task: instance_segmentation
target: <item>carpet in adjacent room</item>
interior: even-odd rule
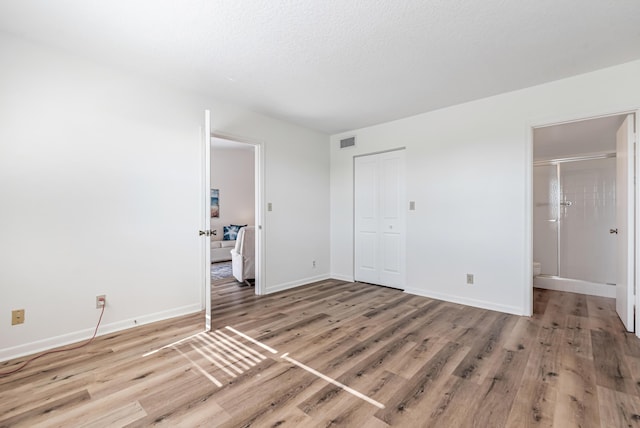
[[[211,263],[211,280],[222,279],[232,277],[232,261],[225,261],[223,262]]]

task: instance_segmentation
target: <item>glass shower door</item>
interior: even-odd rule
[[[545,165],[543,166],[534,166],[533,171],[533,228],[535,232],[533,238],[533,261],[541,263],[542,275],[559,276],[559,260],[558,255],[559,245],[558,238],[559,216],[559,181],[557,165]]]
[[[608,158],[564,163],[560,165],[560,181],[561,185],[559,251],[560,277],[575,279],[604,284],[616,284],[616,257],[617,253],[615,236],[609,234],[609,229],[616,226],[615,188],[616,172],[616,158]]]

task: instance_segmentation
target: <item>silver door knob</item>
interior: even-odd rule
[[[611,234],[618,234],[618,230],[617,228],[615,229],[610,229],[609,232]]]
[[[199,230],[199,236],[206,235],[208,235],[208,231]]]

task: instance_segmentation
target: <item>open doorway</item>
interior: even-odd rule
[[[224,137],[211,137],[210,174],[211,191],[210,243],[211,247],[210,258],[212,284],[222,281],[241,287],[255,288],[255,294],[262,294],[260,233],[261,227],[259,206],[261,185],[260,164],[260,145],[242,142]]]
[[[533,128],[532,210],[534,287],[614,298],[621,319],[629,332],[634,330],[633,314],[635,278],[635,234],[633,225],[635,216],[634,159],[633,141],[629,142],[628,128],[635,123],[634,114],[622,114]]]

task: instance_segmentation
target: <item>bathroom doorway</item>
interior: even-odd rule
[[[633,294],[634,278],[620,272],[634,272],[634,265],[628,266],[627,260],[633,260],[633,247],[634,191],[633,180],[619,178],[628,176],[621,168],[621,162],[630,161],[630,174],[633,174],[633,145],[630,156],[619,146],[620,130],[634,122],[634,115],[621,114],[611,116],[534,128],[533,135],[533,214],[532,218],[533,236],[534,287],[608,297],[625,302],[619,313],[628,330],[633,330]],[[630,219],[630,227],[625,227],[626,219],[621,219],[621,214]],[[625,290],[625,296],[620,296],[621,285]],[[630,211],[625,207],[630,202]]]

